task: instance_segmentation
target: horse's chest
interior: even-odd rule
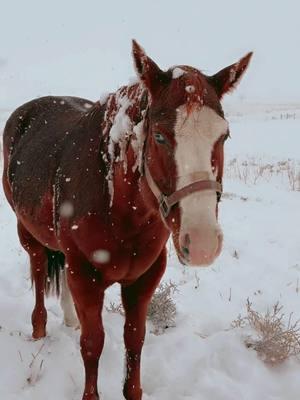
[[[169,235],[168,231],[160,226],[155,225],[144,228],[132,235],[120,230],[112,230],[103,225],[93,224],[90,220],[90,224],[78,224],[78,229],[72,231],[72,238],[76,245],[85,256],[101,273],[104,279],[110,281],[135,280],[151,267],[158,257],[164,247]]]
[[[126,259],[126,268],[124,264],[124,272],[126,269],[126,273],[124,276],[123,280],[133,280],[142,275],[145,271],[149,269],[155,261],[156,261],[165,245],[168,236],[160,233],[154,234],[149,235],[141,233],[132,244],[131,249],[130,247],[125,251],[126,255],[124,262]],[[119,259],[120,265],[122,264],[121,256]]]

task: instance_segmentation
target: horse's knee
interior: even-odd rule
[[[97,385],[98,369],[99,361],[102,351],[104,343],[104,332],[103,328],[97,329],[92,324],[88,326],[81,321],[81,329],[82,331],[80,341],[81,353],[85,369],[85,388],[83,398],[85,400],[99,400],[98,393]]]
[[[90,319],[88,313],[84,319],[80,318],[81,328],[81,337],[80,341],[81,347],[81,352],[84,359],[87,362],[95,360],[98,360],[101,354],[103,348],[105,336],[104,330],[101,322],[100,317],[94,319],[91,314]]]

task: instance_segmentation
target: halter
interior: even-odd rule
[[[217,194],[217,199],[219,202],[222,192],[222,184],[214,180],[210,180],[208,172],[199,172],[190,174],[192,179],[194,179],[198,176],[202,176],[202,179],[198,179],[178,190],[177,190],[168,196],[162,193],[155,182],[145,161],[144,164],[144,170],[146,179],[148,184],[150,188],[157,200],[159,204],[160,213],[165,220],[168,216],[172,207],[179,202],[184,198],[196,192],[208,190],[214,190]],[[206,178],[208,179],[203,179],[203,177]]]
[[[205,171],[201,172],[195,172],[188,175],[192,183],[189,184],[174,192],[169,196],[162,193],[153,178],[146,162],[145,151],[147,140],[147,134],[143,149],[143,161],[142,170],[149,187],[159,203],[159,209],[164,221],[168,216],[173,206],[178,203],[184,198],[196,192],[211,190],[215,191],[217,196],[217,202],[219,202],[221,198],[223,190],[221,180],[221,178],[217,177],[217,181],[209,179],[209,173]],[[149,107],[145,108],[144,123],[144,129],[147,130],[149,123]]]

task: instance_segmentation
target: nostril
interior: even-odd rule
[[[188,249],[191,242],[189,234],[186,234],[184,238],[184,244]]]
[[[185,258],[188,258],[190,253],[189,252],[189,248],[187,247],[182,247],[182,252]]]
[[[190,249],[189,251],[190,243],[190,238],[189,234],[185,234],[183,238],[183,242],[181,248],[182,253],[185,258],[188,259],[190,254]]]

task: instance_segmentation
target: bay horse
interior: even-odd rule
[[[35,305],[32,315],[33,339],[45,337],[47,314],[44,303],[44,295],[55,288],[58,294],[62,285],[62,303],[66,325],[77,325],[77,320],[73,308],[74,303],[81,328],[80,342],[85,371],[84,400],[99,400],[97,385],[98,365],[104,342],[104,333],[101,315],[105,289],[117,281],[121,286],[121,293],[125,314],[124,338],[126,350],[126,371],[123,393],[126,400],[140,400],[142,396],[140,377],[141,352],[144,341],[147,306],[166,269],[166,243],[171,233],[180,262],[190,265],[210,265],[220,253],[222,245],[222,232],[218,222],[218,204],[222,191],[223,161],[223,145],[230,132],[220,102],[224,94],[236,86],[248,66],[252,53],[212,76],[206,76],[197,69],[182,64],[163,72],[137,42],[133,40],[133,58],[138,77],[137,83],[122,87],[100,103],[73,97],[46,97],[33,100],[18,108],[7,121],[4,133],[4,161],[3,184],[7,199],[17,217],[17,227],[20,241],[30,258],[32,280],[35,287]],[[65,266],[66,281],[60,271]]]

